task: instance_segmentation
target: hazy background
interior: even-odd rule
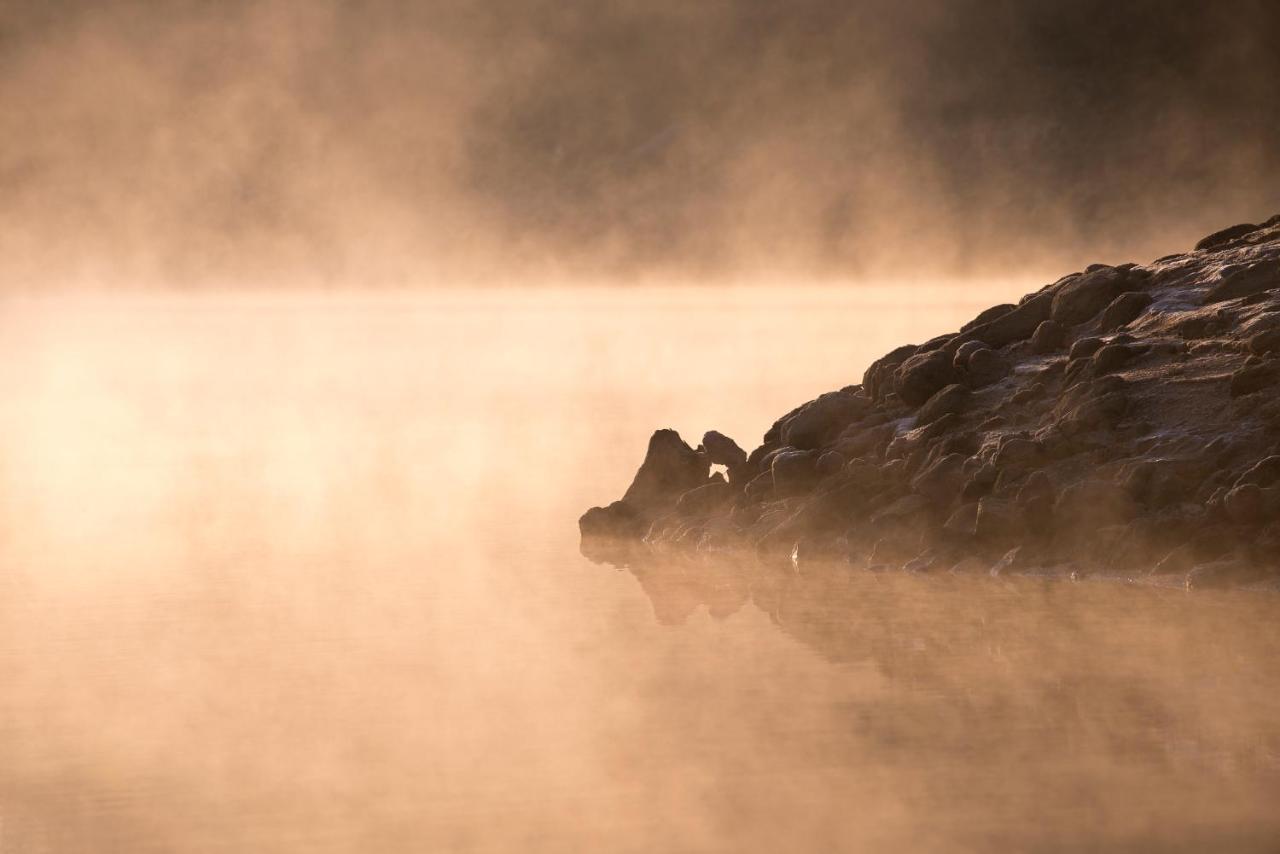
[[[8,0],[0,5],[0,288],[25,291],[57,286],[373,285],[655,279],[699,282],[797,277],[847,280],[915,272],[924,276],[1066,271],[1093,260],[1141,260],[1185,247],[1208,230],[1280,212],[1280,5],[1264,0],[1193,2],[1078,0],[792,0],[656,0],[212,1]]]

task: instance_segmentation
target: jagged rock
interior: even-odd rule
[[[734,440],[714,430],[705,433],[702,442],[709,463],[724,465],[731,470],[745,465],[747,460],[747,454]]]
[[[1131,291],[1118,296],[1104,309],[1100,323],[1101,331],[1106,332],[1111,332],[1131,322],[1140,316],[1153,301],[1152,297],[1144,292],[1135,292]]]

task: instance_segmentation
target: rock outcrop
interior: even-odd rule
[[[634,481],[621,500],[586,512],[580,523],[585,544],[716,552],[749,548],[766,557],[845,561],[872,570],[941,571],[1114,576],[1204,588],[1280,582],[1280,215],[1258,225],[1232,227],[1205,238],[1195,250],[1143,265],[1094,265],[1010,304],[990,308],[957,332],[894,350],[866,369],[861,383],[818,397],[777,420],[751,454],[713,430],[694,448],[669,429],[656,432]]]

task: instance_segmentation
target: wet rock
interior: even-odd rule
[[[908,406],[917,407],[926,402],[933,394],[955,381],[956,373],[952,365],[953,356],[941,350],[909,357],[899,368],[896,373],[897,379],[896,383],[897,393]]]
[[[1131,291],[1116,297],[1103,311],[1100,326],[1103,332],[1113,331],[1131,322],[1140,316],[1153,301],[1152,297],[1144,292]]]
[[[1031,348],[1032,352],[1040,355],[1052,353],[1061,349],[1066,343],[1067,333],[1065,327],[1052,320],[1047,320],[1038,325],[1031,338]]]
[[[1126,283],[1124,274],[1116,269],[1104,266],[1097,269],[1092,268],[1083,275],[1061,286],[1053,296],[1050,318],[1066,326],[1072,326],[1092,319],[1117,297],[1124,289]]]
[[[948,414],[957,414],[963,410],[970,394],[967,388],[959,384],[951,384],[938,391],[921,406],[917,413],[917,424],[922,426],[931,423]]]

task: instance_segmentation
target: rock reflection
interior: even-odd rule
[[[1140,769],[1145,789],[1130,793],[1134,799],[1177,800],[1187,794],[1178,788],[1204,769],[1212,769],[1245,786],[1248,796],[1280,794],[1280,633],[1268,629],[1280,616],[1280,599],[1270,594],[1227,593],[1208,595],[1099,582],[1068,583],[1055,579],[880,574],[829,563],[768,563],[752,558],[687,559],[584,541],[583,553],[594,561],[626,568],[640,583],[660,623],[681,625],[704,606],[712,618],[726,618],[751,603],[785,634],[841,667],[868,669],[883,686],[845,708],[849,722],[877,747],[906,763],[1006,764],[1012,777],[1028,784],[1052,768],[1090,767],[1079,779],[1101,783],[1101,777]],[[1093,796],[1087,789],[1057,793],[1067,799],[1053,809],[1083,807]]]

